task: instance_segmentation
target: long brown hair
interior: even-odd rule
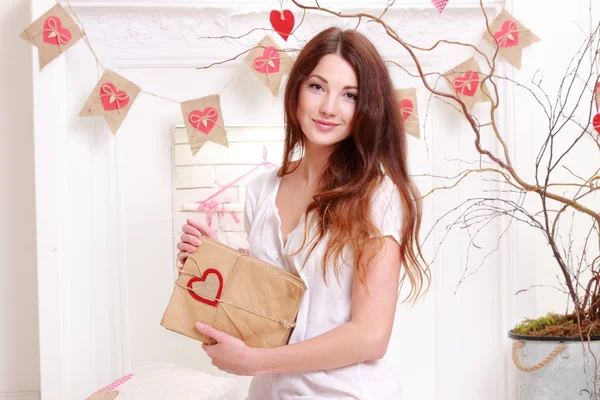
[[[404,267],[401,273],[400,286],[408,276],[411,286],[410,291],[405,300],[415,301],[428,290],[431,279],[429,268],[423,258],[419,242],[422,207],[419,192],[408,173],[407,150],[407,140],[391,80],[384,61],[372,43],[363,35],[353,30],[343,31],[335,26],[321,32],[308,42],[299,54],[293,66],[285,89],[284,108],[286,126],[283,161],[279,176],[292,173],[292,158],[304,149],[304,136],[297,118],[298,96],[300,88],[322,57],[328,54],[337,54],[352,66],[358,78],[358,98],[350,136],[336,145],[328,160],[312,202],[307,208],[304,222],[306,227],[309,214],[314,213],[316,224],[315,236],[311,241],[310,254],[325,235],[330,234],[327,249],[322,262],[323,278],[326,282],[328,259],[341,260],[344,247],[351,244],[355,261],[355,271],[366,288],[366,275],[369,262],[384,245],[382,238],[375,243],[369,239],[375,236],[381,237],[381,233],[370,219],[371,199],[378,185],[383,183],[384,174],[382,167],[398,189],[403,209],[400,248],[400,259]],[[338,280],[341,267],[336,260],[334,272]],[[306,245],[306,230],[302,248]]]

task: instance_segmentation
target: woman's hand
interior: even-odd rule
[[[177,257],[181,265],[184,264],[188,256],[196,250],[202,243],[200,237],[205,236],[218,241],[217,235],[215,231],[206,225],[189,219],[187,219],[187,223],[183,225],[182,230],[183,232],[180,238],[180,242],[177,243],[177,248],[179,251]]]
[[[208,325],[197,322],[195,326],[199,332],[214,339],[217,343],[212,345],[202,344],[202,348],[212,360],[212,364],[221,370],[232,374],[239,375],[254,376],[259,374],[257,367],[258,353],[261,349],[250,348],[241,340],[218,330]]]

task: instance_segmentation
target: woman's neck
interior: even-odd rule
[[[308,188],[315,188],[319,185],[320,178],[327,165],[328,159],[333,149],[332,147],[327,147],[315,146],[310,143],[305,143],[304,154],[300,161],[300,164],[296,170],[298,179],[304,182]]]

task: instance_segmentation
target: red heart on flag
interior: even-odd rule
[[[474,96],[479,86],[479,73],[472,71],[467,71],[466,73],[453,79],[453,83],[455,88],[458,93],[470,97]]]
[[[129,100],[128,94],[124,91],[118,91],[115,86],[111,83],[106,83],[100,86],[100,97],[104,110],[108,111],[120,109],[124,107],[128,104]]]
[[[503,23],[501,28],[498,32],[494,33],[494,37],[498,43],[499,47],[511,47],[519,45],[519,35],[518,28],[515,22],[511,20],[508,20]]]
[[[67,29],[62,26],[62,22],[59,17],[55,16],[49,16],[45,21],[43,27],[43,42],[56,45],[63,45],[67,43],[71,40],[71,32]]]
[[[206,107],[203,111],[197,110],[193,110],[188,116],[188,120],[193,127],[199,131],[205,134],[209,134],[212,129],[215,125],[218,119],[218,113],[216,109],[212,107]]]
[[[598,133],[600,136],[600,114],[596,114],[593,119],[593,126],[594,128]]]
[[[400,108],[402,115],[403,121],[405,121],[409,118],[412,113],[414,107],[413,102],[409,99],[402,99],[399,103]]]
[[[271,24],[277,33],[286,41],[292,31],[294,26],[295,20],[293,13],[289,10],[285,9],[282,14],[279,10],[272,10],[270,14],[270,20]]]
[[[275,73],[279,71],[280,65],[280,61],[279,54],[276,48],[272,46],[268,46],[268,47],[264,49],[262,56],[259,56],[254,59],[253,65],[256,71],[267,74],[268,73]]]
[[[196,300],[211,306],[213,307],[217,307],[222,294],[223,286],[223,277],[219,271],[211,268],[204,271],[203,275],[200,277],[192,277],[187,284],[189,294]],[[214,280],[218,279],[218,286],[215,291]],[[201,297],[201,294],[203,294],[210,297],[210,298]],[[207,284],[206,280],[210,278],[210,282]],[[195,288],[194,283],[198,283]]]

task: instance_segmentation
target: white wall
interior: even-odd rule
[[[97,80],[93,59],[81,42],[63,57],[62,64],[51,68],[46,77],[62,68],[63,72],[83,71],[77,78],[72,73],[67,78],[61,93],[68,95],[66,103],[59,105],[66,129],[54,140],[60,149],[46,160],[41,152],[35,159],[54,162],[53,156],[60,156],[55,164],[62,197],[59,214],[50,217],[62,217],[59,270],[62,272],[57,328],[46,338],[46,354],[64,354],[56,387],[76,399],[74,393],[89,393],[89,389],[106,383],[116,375],[151,362],[183,360],[183,363],[209,369],[207,361],[198,359],[201,354],[187,351],[193,345],[157,326],[170,292],[172,254],[170,167],[170,125],[182,123],[179,105],[141,95],[117,136],[110,135],[101,118],[82,118],[76,115]],[[426,392],[421,399],[513,398],[505,392],[510,379],[506,328],[523,317],[533,317],[565,303],[552,292],[536,290],[514,298],[514,291],[536,283],[551,281],[556,273],[544,268],[553,261],[540,255],[547,253],[527,230],[513,231],[496,257],[454,295],[452,294],[464,264],[464,241],[453,238],[436,267],[436,290],[427,299],[434,312],[427,320],[427,352],[408,339],[402,346],[410,347],[424,365],[430,357],[436,375],[422,384]],[[35,224],[33,190],[32,120],[29,118],[31,47],[16,37],[30,21],[28,5],[23,0],[0,3],[2,54],[9,54],[14,63],[0,62],[0,393],[38,390]],[[199,14],[186,15],[164,6],[156,9],[142,7],[123,19],[118,7],[113,11],[96,2],[97,8],[78,8],[105,67],[117,68],[145,89],[183,101],[222,88],[241,63],[203,72],[193,68],[208,63],[203,52],[213,51],[207,58],[219,58],[221,49],[195,40],[195,24],[207,22],[240,34],[257,16],[229,16],[230,10],[204,22]],[[544,40],[525,52],[523,70],[516,75],[526,81],[539,65],[548,76],[555,76],[563,65],[555,63],[557,48],[573,50],[574,22],[585,21],[587,0],[580,0],[577,6],[556,1],[514,2],[514,13]],[[387,15],[403,15],[396,24],[412,43],[431,44],[431,39],[441,36],[473,35],[466,39],[476,42],[476,12],[471,6],[479,1],[455,2],[460,10],[450,9],[443,15],[392,10]],[[245,99],[264,90],[249,73],[236,79],[224,93],[224,105],[230,125],[282,123],[279,101],[262,95],[249,104]],[[457,124],[448,108],[439,107],[432,113],[429,137],[432,154],[437,154],[433,163],[443,170],[442,155],[472,159],[472,140],[464,124]],[[515,165],[526,168],[540,141],[540,123],[524,112],[532,105],[518,97],[502,111],[506,128],[511,125]],[[426,61],[439,72],[461,61],[464,54],[446,52]],[[457,204],[475,185],[445,198],[457,203],[438,201],[437,212],[447,211],[448,204]],[[64,340],[57,352],[47,351],[57,331]],[[232,55],[254,44],[247,40],[238,45],[226,44]],[[400,361],[414,356],[398,346],[392,350]],[[556,26],[567,19],[570,36],[563,36]],[[422,3],[424,9],[431,8],[429,0],[410,3]],[[408,319],[399,320],[400,331]],[[90,238],[80,235],[90,229]],[[225,0],[227,10],[235,7]]]
[[[39,390],[39,365],[35,220],[33,137],[31,111],[32,107],[31,90],[31,46],[17,37],[30,22],[30,8],[28,0],[0,1],[0,48],[2,56],[0,63],[0,400],[10,395],[23,399],[35,399]]]

